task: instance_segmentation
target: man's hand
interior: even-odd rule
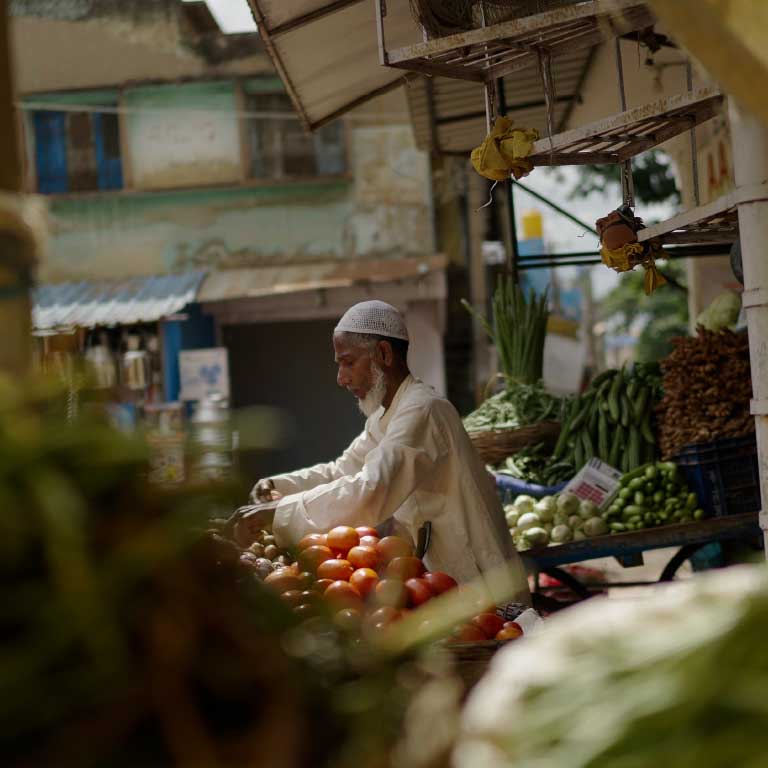
[[[270,526],[273,520],[277,502],[266,503],[243,506],[236,510],[227,522],[227,531],[240,547],[246,548],[256,541],[259,531]]]
[[[273,480],[269,479],[261,479],[254,487],[251,493],[251,500],[255,503],[264,503],[281,500],[282,496],[275,488]]]

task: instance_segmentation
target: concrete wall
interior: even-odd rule
[[[146,86],[124,90],[124,174],[132,189],[49,198],[52,241],[41,271],[42,280],[59,281],[155,274],[189,268],[219,268],[351,258],[387,258],[433,253],[427,157],[415,148],[409,125],[351,124],[347,130],[350,173],[345,177],[283,182],[245,180],[235,85],[231,80],[173,86]]]

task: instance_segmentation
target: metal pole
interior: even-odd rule
[[[695,125],[690,128],[690,144],[694,200],[696,208],[701,205],[700,194],[698,162],[696,129]],[[686,71],[687,89],[690,94],[693,90],[693,73],[690,59],[687,60],[686,67]]]
[[[33,265],[28,242],[18,232],[13,222],[18,220],[15,205],[19,201],[13,197],[22,191],[22,164],[18,133],[17,114],[14,106],[16,99],[12,70],[7,0],[0,0],[0,192],[8,196],[0,205],[5,210],[4,225],[0,233],[0,325],[4,330],[3,341],[0,345],[0,371],[17,376],[25,374],[31,365],[32,350],[30,285]]]
[[[768,261],[765,257],[765,248],[768,241],[768,199],[759,199],[738,205],[738,215],[744,278],[743,304],[747,315],[753,395],[751,410],[755,417],[762,509],[760,516],[760,524],[763,531],[765,550],[768,559]],[[729,98],[729,110],[736,188],[741,189],[760,185],[768,176],[768,129],[757,118],[741,109]]]
[[[622,177],[621,175],[623,198],[623,204],[633,209],[635,204],[634,197],[634,189],[632,173],[632,163],[631,159],[627,159],[622,164]],[[626,111],[626,100],[624,84],[623,67],[623,63],[621,51],[621,38],[616,36],[615,43],[616,66],[617,72],[620,107],[622,112]]]
[[[506,187],[506,202],[507,224],[509,235],[509,247],[507,251],[507,259],[506,268],[516,285],[519,281],[519,272],[518,267],[519,253],[514,202],[514,183],[511,175]],[[497,82],[500,115],[506,115],[507,107],[504,81],[501,77]]]
[[[545,204],[571,221],[584,229],[588,232],[597,236],[597,232],[595,228],[587,224],[572,214],[549,199],[532,189],[517,181],[510,180],[510,182],[538,200]]]

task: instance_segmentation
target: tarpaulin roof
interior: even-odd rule
[[[146,322],[153,322],[178,312],[189,303],[196,301],[197,292],[206,273],[198,271],[187,273],[92,282],[87,281],[40,285],[34,290],[33,323],[36,330],[49,330],[68,327],[86,327],[124,325]]]
[[[376,14],[374,0],[248,0],[255,16],[261,37],[306,128],[313,130],[367,100],[388,91],[404,81],[406,73],[380,65],[376,29]],[[402,44],[418,41],[413,36],[416,30],[406,2],[398,2],[387,16],[387,30],[392,40],[401,40]]]

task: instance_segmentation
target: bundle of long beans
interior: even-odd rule
[[[461,303],[480,321],[497,348],[501,372],[509,383],[536,384],[541,381],[543,373],[543,354],[548,318],[548,291],[538,297],[532,288],[527,297],[522,289],[508,276],[499,278],[492,300],[493,317],[492,324],[465,301]]]

